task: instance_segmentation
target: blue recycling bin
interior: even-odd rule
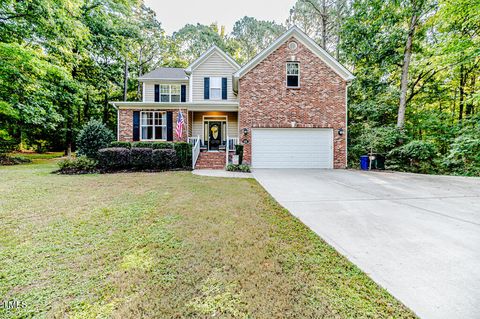
[[[364,156],[360,156],[360,166],[362,170],[368,170],[369,168],[369,156],[365,155]]]

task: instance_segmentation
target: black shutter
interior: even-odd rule
[[[173,141],[173,116],[172,111],[167,111],[167,141]]]
[[[159,85],[157,84],[155,84],[154,89],[154,100],[155,102],[159,102],[160,100],[160,92]]]
[[[140,111],[134,111],[133,114],[133,141],[139,141],[140,139]]]
[[[210,83],[210,79],[209,77],[205,77],[204,80],[204,99],[207,100],[209,99]]]
[[[181,85],[181,102],[186,102],[186,85]]]
[[[222,78],[222,98],[223,100],[227,100],[227,78]]]

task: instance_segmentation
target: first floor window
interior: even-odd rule
[[[167,133],[166,112],[143,111],[141,114],[141,122],[140,120],[141,128],[141,140],[167,140]]]
[[[300,70],[299,69],[299,63],[297,62],[287,62],[287,67],[286,71],[287,77],[287,87],[290,87],[295,88],[300,86],[299,77]]]
[[[220,77],[210,77],[210,99],[214,100],[218,100],[222,99],[222,78]]]

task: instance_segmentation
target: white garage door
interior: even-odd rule
[[[281,129],[271,128],[273,129],[252,129],[252,168],[333,168],[333,129],[327,129],[289,128]]]

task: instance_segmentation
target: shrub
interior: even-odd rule
[[[450,147],[450,150],[447,157],[442,164],[451,171],[456,174],[476,175],[480,175],[480,142],[479,135],[467,133],[456,138]],[[480,129],[475,133],[480,134]]]
[[[156,142],[152,144],[152,148],[155,149],[174,149],[174,143],[170,142]]]
[[[177,160],[176,151],[172,149],[154,149],[152,153],[152,162],[154,167],[158,169],[166,170],[175,168],[177,165]]]
[[[104,124],[99,121],[95,120],[91,120],[83,126],[77,138],[77,155],[84,155],[90,158],[97,158],[98,152],[100,149],[108,147],[114,138],[113,134]]]
[[[176,151],[177,159],[178,159],[177,163],[177,167],[184,168],[191,167],[192,157],[192,148],[191,144],[184,142],[178,142],[174,143],[174,150]]]
[[[80,156],[78,157],[74,157],[65,159],[58,162],[59,172],[63,174],[82,174],[96,172],[98,163],[96,160],[89,158],[85,156]]]
[[[5,154],[0,153],[0,165],[16,165],[21,164],[28,163],[32,162],[31,159],[21,156],[20,156]]]
[[[434,161],[433,161],[437,154],[437,147],[431,142],[418,140],[414,140],[404,145],[396,148],[389,152],[387,156],[390,166],[398,169],[416,172],[428,173],[434,169]]]
[[[143,148],[135,147],[130,150],[130,163],[132,167],[137,168],[143,169],[148,168],[152,168],[152,149],[150,148]]]
[[[110,143],[109,147],[117,147],[126,148],[130,149],[132,146],[131,142],[123,141],[114,141]]]
[[[153,148],[153,146],[154,142],[149,142],[142,141],[138,142],[133,142],[131,145],[132,148]]]
[[[130,149],[126,148],[105,148],[98,151],[98,155],[99,167],[103,169],[110,170],[121,169],[130,167]]]
[[[227,171],[239,172],[243,172],[247,173],[251,171],[249,165],[243,164],[236,165],[234,164],[228,164],[226,168]]]
[[[36,140],[34,144],[34,148],[36,153],[42,154],[47,152],[47,146],[48,142],[45,140]]]
[[[244,146],[239,144],[240,145],[235,145],[235,155],[238,155],[239,157],[239,164],[242,164],[243,160],[243,152]]]

